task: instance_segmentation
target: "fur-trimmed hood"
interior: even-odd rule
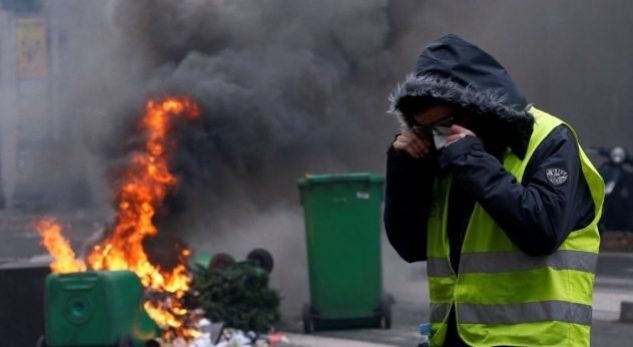
[[[535,118],[528,112],[530,107],[525,98],[511,79],[506,71],[494,58],[484,51],[453,34],[449,34],[434,41],[426,47],[420,56],[413,71],[396,89],[389,98],[391,104],[390,111],[398,117],[405,128],[410,126],[403,112],[404,104],[412,101],[433,99],[443,101],[460,106],[473,112],[486,126],[494,126],[495,141],[500,141],[511,148],[514,153],[520,157],[524,156],[529,142]]]

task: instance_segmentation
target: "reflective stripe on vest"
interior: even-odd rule
[[[476,203],[467,228],[460,258],[459,274],[455,274],[450,263],[450,248],[446,229],[448,201],[451,182],[450,178],[438,181],[434,189],[434,198],[428,225],[427,256],[427,269],[431,302],[431,321],[436,332],[431,339],[432,345],[443,345],[446,332],[446,323],[450,309],[454,304],[459,334],[466,343],[473,346],[519,345],[576,346],[588,346],[591,320],[591,299],[599,245],[597,223],[600,217],[604,194],[604,184],[593,166],[579,146],[579,153],[582,171],[589,187],[594,203],[594,220],[585,228],[572,231],[556,252],[548,256],[529,256],[519,250],[480,205]],[[537,147],[555,127],[565,124],[573,133],[573,129],[558,119],[532,107],[530,111],[535,117],[535,124],[526,155],[522,160],[507,151],[503,162],[505,169],[521,182],[526,166]]]
[[[452,304],[448,303],[432,303],[430,306],[430,322],[435,323],[444,321],[449,313],[450,307],[451,309]]]
[[[489,273],[513,271],[521,271],[547,267],[559,270],[572,270],[595,273],[597,264],[598,254],[581,251],[561,250],[549,256],[543,257],[536,257],[527,255],[522,252],[502,252],[480,253],[467,253],[462,255],[460,273]],[[427,261],[427,275],[434,277],[444,277],[453,276],[454,273],[449,262],[446,258],[434,257],[430,257]]]
[[[562,250],[548,256],[540,257],[530,256],[522,252],[477,253],[462,254],[464,267],[459,269],[461,273],[488,273],[514,271],[523,271],[545,267],[549,267],[558,270],[574,270],[594,273],[596,268],[598,255],[595,253],[580,251]]]
[[[457,313],[460,323],[465,324],[513,324],[546,321],[559,321],[577,324],[581,324],[590,325],[592,317],[592,308],[588,305],[572,303],[561,301],[543,301],[541,302],[514,304],[494,304],[490,305],[478,304],[459,304],[459,309]],[[441,322],[446,319],[452,305],[445,303],[440,304],[431,304],[430,322]]]
[[[562,301],[543,301],[539,302],[514,304],[495,304],[491,305],[475,304],[459,304],[457,312],[458,321],[463,324],[513,324],[546,321],[557,321],[587,325],[591,324],[592,314],[592,309],[590,305],[579,304]]]

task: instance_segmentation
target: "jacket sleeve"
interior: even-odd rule
[[[402,258],[408,262],[426,260],[426,228],[428,215],[431,204],[431,194],[434,180],[437,170],[437,156],[433,152],[425,159],[415,159],[405,152],[396,150],[391,145],[387,154],[387,163],[384,220],[386,232],[390,243]]]
[[[451,171],[454,180],[470,193],[521,250],[530,255],[545,255],[553,253],[560,245],[572,230],[582,223],[587,223],[593,219],[593,205],[586,182],[582,174],[576,141],[565,125],[555,128],[536,150],[529,162],[521,183],[517,182],[513,175],[506,171],[499,160],[485,151],[482,142],[479,138],[469,136],[445,148],[440,155],[440,166]],[[558,176],[552,176],[552,172],[556,172]]]

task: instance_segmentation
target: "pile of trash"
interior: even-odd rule
[[[252,331],[246,332],[236,329],[225,327],[223,323],[212,323],[206,319],[202,319],[199,324],[202,335],[197,338],[193,341],[189,343],[178,339],[172,342],[168,347],[272,347],[290,342],[282,332],[276,332],[269,334],[258,334]]]
[[[280,343],[287,343],[289,342],[283,333],[279,332],[266,335],[256,333],[252,331],[246,332],[246,333],[241,330],[229,328],[223,328],[218,337],[214,339],[210,331],[206,332],[189,347],[270,347],[275,346]]]
[[[202,335],[188,344],[184,341],[174,341],[172,347],[270,347],[289,342],[284,333],[274,332],[273,324],[279,321],[280,317],[279,307],[280,297],[276,291],[269,287],[269,275],[273,267],[273,259],[269,252],[262,249],[255,249],[247,255],[246,260],[237,261],[230,255],[223,253],[216,254],[209,260],[204,259],[196,263],[192,268],[194,276],[192,303],[201,311],[199,316],[206,317],[198,321],[198,328]]]
[[[192,270],[194,277],[192,287],[192,306],[201,309],[205,312],[204,316],[214,322],[223,322],[226,326],[244,331],[254,331],[260,334],[271,330],[281,317],[279,308],[280,304],[280,294],[269,286],[269,275],[272,270],[273,264],[272,256],[266,251],[262,249],[255,249],[249,253],[245,261],[237,261],[227,254],[219,253],[213,256],[207,266],[194,266]]]

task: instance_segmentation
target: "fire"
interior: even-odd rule
[[[51,270],[54,272],[78,272],[86,270],[86,265],[83,261],[76,259],[75,254],[68,240],[65,239],[61,234],[62,228],[56,220],[52,218],[47,218],[35,223],[35,227],[42,238],[42,242],[54,259],[53,263],[51,265]]]
[[[187,338],[195,337],[198,332],[187,327],[186,321],[187,311],[183,306],[181,300],[189,288],[191,278],[186,269],[185,262],[190,252],[186,248],[180,255],[180,264],[171,269],[163,269],[156,264],[151,263],[143,245],[144,240],[157,234],[158,230],[154,223],[153,218],[162,206],[166,195],[176,187],[178,179],[169,169],[170,157],[174,144],[169,138],[175,119],[181,116],[191,120],[199,117],[200,109],[194,101],[186,97],[173,97],[169,96],[147,101],[140,127],[145,136],[143,147],[132,156],[121,177],[120,183],[114,197],[116,205],[116,218],[108,237],[93,248],[87,257],[88,268],[96,270],[131,270],[137,274],[148,293],[149,298],[144,305],[151,318],[163,327],[165,337],[181,336]],[[64,263],[68,262],[67,258],[72,259],[71,264],[79,264],[67,243],[57,241],[57,245],[67,245],[63,252],[54,252],[54,247],[46,246],[56,259],[56,263],[62,259],[58,254],[63,255]],[[61,266],[53,268],[53,272],[84,271],[87,266],[79,267]],[[51,235],[57,235],[59,240],[61,228],[52,228]],[[44,239],[50,238],[49,233],[44,232]]]

